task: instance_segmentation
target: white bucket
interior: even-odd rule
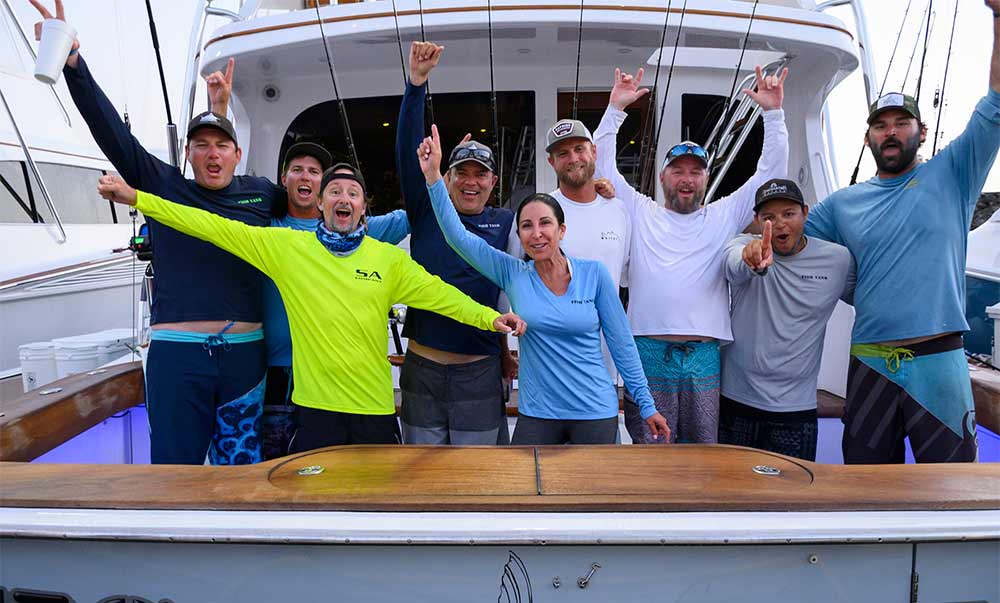
[[[73,45],[77,33],[74,27],[62,20],[56,19],[46,19],[42,23],[41,39],[38,46],[35,74],[35,78],[44,84],[53,85],[58,81]]]
[[[90,371],[100,367],[101,347],[99,343],[83,341],[57,341],[53,342],[55,346],[55,359],[57,378],[61,378],[71,375]]]
[[[57,377],[57,369],[54,354],[54,346],[52,342],[35,342],[18,346],[23,389],[25,393],[54,381]]]
[[[1000,303],[990,306],[986,308],[987,315],[994,321],[993,361],[994,366],[1000,366]]]

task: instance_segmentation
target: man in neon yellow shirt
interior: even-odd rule
[[[398,303],[433,311],[480,329],[520,335],[527,325],[513,313],[503,314],[477,303],[458,290],[426,272],[401,249],[364,236],[366,203],[362,177],[354,168],[340,166],[323,173],[319,206],[323,216],[314,233],[285,229],[253,227],[133,189],[117,176],[101,176],[97,190],[107,199],[136,207],[147,216],[182,232],[210,242],[255,266],[275,282],[287,307],[293,346],[293,364],[299,379],[292,398],[297,407],[297,431],[291,446],[293,453],[325,446],[347,444],[399,443],[389,364],[387,360],[388,338],[386,316],[391,305]]]

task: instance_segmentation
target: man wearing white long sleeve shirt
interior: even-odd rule
[[[743,90],[763,109],[764,141],[756,172],[735,193],[703,207],[708,181],[707,152],[696,143],[684,142],[668,150],[660,177],[665,199],[665,207],[634,189],[617,170],[617,132],[627,116],[623,110],[649,92],[641,87],[642,69],[635,76],[617,71],[609,105],[596,132],[597,176],[610,179],[631,220],[631,245],[629,275],[630,297],[628,315],[657,409],[666,417],[677,442],[713,443],[717,441],[719,400],[719,342],[732,341],[728,290],[721,257],[728,242],[752,221],[755,190],[768,179],[786,177],[788,154],[787,132],[781,107],[786,69],[779,75],[764,76],[758,66],[756,90]],[[636,421],[637,409],[627,403],[626,418],[634,442],[652,442],[649,431]]]

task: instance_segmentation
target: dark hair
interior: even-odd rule
[[[515,216],[515,228],[519,227],[520,218],[523,208],[529,204],[535,202],[541,202],[548,206],[553,212],[557,220],[558,225],[564,224],[565,220],[564,212],[560,204],[550,195],[546,193],[536,193],[529,196],[522,201],[518,207]]]

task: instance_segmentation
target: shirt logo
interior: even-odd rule
[[[256,197],[254,198],[246,199],[238,201],[237,204],[242,205],[262,203],[263,199],[260,197]]]
[[[579,300],[575,299],[570,301],[573,304],[580,304],[578,305],[592,304],[594,303],[594,299],[590,298],[592,299],[583,299]]]
[[[601,231],[600,236],[601,240],[609,240],[616,241],[620,240],[620,236],[614,231]]]
[[[805,280],[820,280],[824,281],[829,280],[829,277],[825,275],[800,275],[800,279]]]
[[[355,280],[361,280],[377,282],[382,282],[382,278],[378,272],[374,270],[368,271],[359,269],[355,269]]]
[[[480,225],[481,228],[500,228],[502,224],[496,223],[485,223]]]

